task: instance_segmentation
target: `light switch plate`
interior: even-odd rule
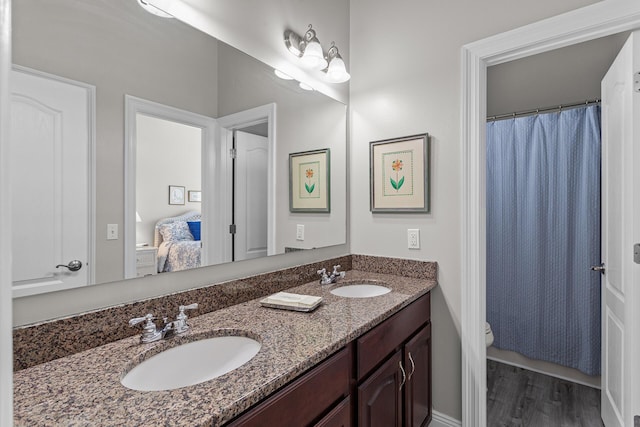
[[[118,238],[118,224],[107,224],[107,240],[117,240]]]
[[[297,225],[296,234],[296,240],[303,241],[304,239],[304,225],[299,224]]]
[[[419,229],[409,229],[407,230],[408,244],[408,248],[411,249],[418,249],[420,248],[420,244]]]

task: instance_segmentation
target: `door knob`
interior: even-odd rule
[[[593,271],[600,272],[603,276],[605,273],[605,264],[603,263],[599,264],[601,265],[597,265],[591,266],[591,270]]]
[[[83,264],[80,260],[72,260],[66,265],[60,264],[55,267],[58,268],[63,267],[68,269],[71,271],[77,271],[81,269]]]

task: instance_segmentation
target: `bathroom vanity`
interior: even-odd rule
[[[288,425],[345,426],[353,425],[368,426],[427,426],[431,419],[431,350],[430,295],[428,293],[349,344],[308,372],[235,420],[229,426],[248,426],[280,425],[286,413]]]
[[[431,351],[430,290],[436,286],[435,274],[426,279],[350,269],[344,279],[333,285],[320,285],[315,281],[291,288],[289,292],[323,297],[323,303],[310,314],[261,307],[258,298],[190,319],[191,329],[184,334],[150,344],[140,344],[138,335],[15,372],[15,426],[40,425],[228,425],[232,426],[271,425],[308,425],[331,426],[364,425],[427,425],[431,415]],[[249,337],[262,343],[260,350],[249,362],[226,374],[202,383],[172,390],[154,391],[137,391],[126,388],[120,382],[121,378],[135,366],[155,354],[181,344],[222,335],[239,335]],[[351,283],[381,284],[390,288],[392,292],[371,298],[348,298],[332,295],[331,290]]]

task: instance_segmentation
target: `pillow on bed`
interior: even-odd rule
[[[194,238],[190,231],[188,226],[185,221],[177,221],[172,223],[162,224],[159,228],[159,232],[165,242],[176,241],[183,241],[187,240],[191,241],[195,239]]]
[[[188,228],[192,235],[194,240],[196,241],[200,241],[201,239],[201,221],[187,221]]]

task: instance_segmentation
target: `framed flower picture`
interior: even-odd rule
[[[371,142],[370,147],[370,210],[374,213],[428,213],[430,209],[429,200],[430,173],[429,161],[430,155],[428,134],[423,134]]]
[[[290,175],[289,192],[290,212],[303,212],[326,213],[330,212],[330,149],[325,149],[295,153],[289,154],[289,171]]]

